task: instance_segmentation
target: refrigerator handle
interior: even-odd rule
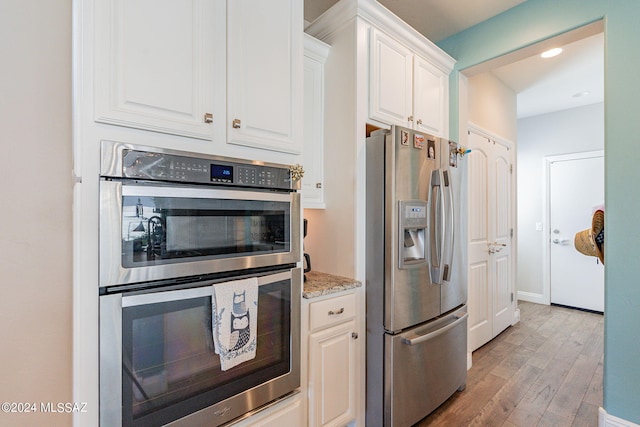
[[[468,318],[468,313],[465,312],[463,316],[455,316],[456,320],[453,322],[433,332],[428,333],[411,339],[406,338],[402,338],[402,342],[407,345],[412,346],[428,341],[441,335],[445,333],[451,329],[457,326]]]
[[[443,209],[447,211],[444,218],[445,228],[445,237],[443,240],[443,245],[447,250],[446,255],[443,248],[443,253],[442,255],[445,260],[443,262],[443,272],[442,276],[443,280],[448,281],[450,280],[453,258],[453,249],[455,233],[454,205],[452,184],[450,178],[450,174],[448,170],[444,170],[442,173],[442,181],[446,191],[447,204],[444,203],[445,195],[444,197],[445,191],[443,191]]]
[[[441,284],[442,278],[442,256],[444,231],[443,206],[442,176],[439,170],[434,170],[431,175],[429,202],[430,207],[429,220],[429,242],[428,246],[429,270],[431,283],[436,284]]]

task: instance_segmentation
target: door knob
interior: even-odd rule
[[[488,252],[489,254],[493,254],[499,252],[505,247],[507,246],[507,244],[495,242],[491,242],[493,243],[487,243],[488,248]]]

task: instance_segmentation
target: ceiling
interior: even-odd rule
[[[563,48],[563,53],[557,57],[546,59],[539,58],[540,49],[527,51],[528,56],[524,58],[515,58],[490,68],[484,67],[483,72],[490,72],[517,94],[518,117],[523,118],[604,101],[604,39],[601,30],[596,33],[578,34],[574,37],[558,37],[557,46]],[[379,0],[379,2],[432,41],[437,42],[486,20],[522,3],[527,0]],[[304,0],[305,11],[304,15],[305,21],[312,22],[338,0]],[[554,42],[549,40],[542,45],[548,46]]]

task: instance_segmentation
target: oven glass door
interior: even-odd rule
[[[101,366],[101,393],[118,393],[118,385],[109,385],[111,376],[121,377],[121,399],[101,406],[103,425],[142,426],[163,425],[223,402],[234,410],[228,414],[222,413],[222,422],[255,408],[238,409],[238,405],[228,405],[229,399],[237,398],[255,388],[291,374],[295,359],[292,349],[292,290],[291,271],[259,277],[257,336],[256,357],[223,372],[212,338],[212,283],[202,287],[128,296],[115,295],[101,296],[101,309],[107,311],[121,309],[121,345],[102,341],[114,334],[107,331],[111,324],[107,319],[101,337],[101,361],[119,372],[104,372]],[[267,402],[281,396],[245,396],[243,400]],[[110,358],[121,360],[119,369],[111,363]]]
[[[123,190],[122,205],[122,264],[126,267],[131,267],[162,264],[174,260],[200,257],[223,258],[271,253],[284,253],[290,251],[290,198],[286,196],[276,201],[271,197],[261,200],[265,195],[252,193],[249,199],[230,199],[228,194],[222,194],[217,198],[190,197],[186,194],[178,195],[163,195],[165,191],[142,187],[125,186]]]
[[[205,187],[143,185],[137,182],[101,181],[100,254],[101,286],[142,282],[183,276],[299,262],[300,254],[300,210],[298,193],[287,193],[213,189]]]

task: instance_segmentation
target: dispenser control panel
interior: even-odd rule
[[[426,202],[416,203],[404,202],[402,211],[403,217],[401,221],[404,227],[427,227],[427,206]]]
[[[404,210],[404,222],[405,226],[420,226],[426,223],[426,205],[405,205]]]

